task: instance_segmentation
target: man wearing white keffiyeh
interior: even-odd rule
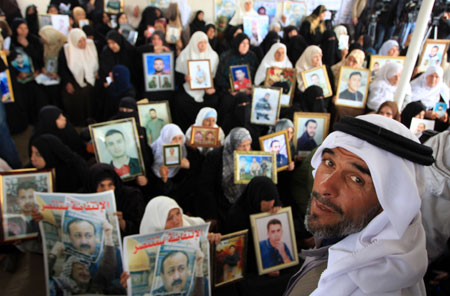
[[[417,138],[406,128],[394,120],[377,115],[366,115],[355,118],[345,118],[334,127],[336,131],[329,135],[315,153],[311,162],[315,179],[305,221],[308,230],[314,234],[317,248],[310,251],[300,271],[292,278],[284,295],[368,295],[426,295],[422,279],[427,267],[427,256],[425,248],[425,233],[421,222],[420,209],[420,197],[423,190],[423,165],[430,165],[433,161],[432,150],[420,144]]]

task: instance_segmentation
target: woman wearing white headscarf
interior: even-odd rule
[[[86,119],[93,114],[91,108],[95,81],[99,66],[97,51],[95,44],[92,40],[87,39],[86,34],[80,29],[72,29],[69,34],[68,39],[68,43],[61,49],[58,60],[58,73],[61,78],[61,82],[64,88],[63,95],[63,102],[64,108],[71,122],[76,125],[84,125]]]
[[[367,102],[367,107],[375,112],[385,101],[394,101],[394,96],[400,77],[401,73],[403,69],[403,65],[395,62],[391,62],[386,64],[380,69],[375,78],[370,84],[368,101]],[[407,93],[410,96],[410,88],[408,84]],[[410,102],[405,100],[404,106]]]
[[[305,71],[313,68],[322,66],[322,51],[320,47],[315,45],[309,45],[305,50],[298,60],[295,65],[297,76],[297,86],[300,91],[305,92],[305,86],[302,79],[301,73]]]
[[[345,59],[337,63],[331,67],[335,83],[336,84],[338,83],[339,79],[340,71],[342,67],[343,66],[355,68],[362,68],[364,63],[365,55],[363,51],[359,49],[353,49],[345,58]]]
[[[218,99],[215,88],[213,87],[206,90],[191,90],[189,82],[191,78],[189,75],[188,66],[188,60],[209,60],[210,63],[212,79],[214,78],[216,73],[219,62],[219,58],[216,52],[211,47],[208,41],[208,37],[205,33],[198,31],[193,34],[189,42],[177,58],[176,63],[176,71],[185,75],[185,82],[176,99],[177,100],[174,118],[178,118],[179,124],[183,130],[186,130],[190,124],[194,121],[194,117],[202,107],[208,106],[213,107],[218,104]]]
[[[282,43],[274,43],[270,49],[264,57],[259,66],[256,73],[255,78],[255,85],[259,85],[264,82],[266,77],[266,73],[267,69],[271,67],[286,68],[292,68],[292,64],[289,60],[287,56],[287,50],[286,46]]]
[[[219,140],[218,144],[219,146],[223,145],[224,141],[225,135],[222,129],[216,124],[217,118],[217,112],[214,108],[204,107],[198,112],[195,123],[188,129],[185,135],[187,143],[190,143],[192,130],[192,126],[200,127],[215,128],[219,128]],[[200,152],[205,153],[213,149],[209,148],[198,147]]]
[[[394,40],[389,40],[385,42],[384,42],[381,47],[378,53],[378,55],[383,56],[389,56],[396,57],[400,55],[400,48],[398,42]]]
[[[243,24],[243,17],[246,16],[258,16],[257,12],[253,9],[253,0],[240,0],[239,2],[239,6],[236,7],[236,9],[235,13],[229,23],[232,26],[238,26]]]

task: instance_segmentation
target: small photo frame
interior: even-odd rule
[[[261,176],[265,176],[271,179],[276,185],[277,181],[277,173],[276,158],[275,153],[268,152],[254,151],[234,151],[234,184],[248,184],[254,177]]]
[[[148,4],[148,6],[156,7],[162,10],[168,8],[170,3],[170,0],[150,0]]]
[[[134,46],[136,42],[138,37],[138,33],[131,25],[127,24],[121,24],[120,27],[119,31],[124,38],[132,45]]]
[[[401,63],[403,66],[406,57],[404,56],[394,57],[388,56],[384,56],[372,55],[370,61],[369,69],[371,74],[371,80],[373,80],[376,76],[377,72],[387,63],[394,62]]]
[[[58,70],[58,58],[56,57],[45,57],[45,69],[47,73],[50,73],[57,74]]]
[[[231,19],[235,12],[236,6],[236,2],[233,0],[214,0],[214,4],[215,20],[217,20],[220,16],[224,16],[227,17],[228,21]]]
[[[89,125],[90,134],[94,144],[96,158],[97,162],[104,163],[112,165],[117,174],[124,180],[130,180],[140,175],[145,175],[145,169],[141,150],[139,138],[136,127],[135,118],[128,118],[110,121]]]
[[[299,263],[294,226],[293,221],[292,212],[290,206],[279,210],[276,214],[262,213],[250,215],[250,220],[252,229],[259,276],[260,275],[294,266]],[[282,252],[278,251],[276,247],[281,242],[284,247]]]
[[[286,16],[286,25],[292,25],[290,26],[300,27],[301,22],[308,14],[306,1],[284,1],[283,4],[283,12],[282,14]]]
[[[422,50],[417,68],[418,68],[418,72],[425,72],[429,66],[442,66],[444,61],[443,58],[447,52],[450,40],[441,40],[427,39],[424,45]]]
[[[169,104],[169,101],[154,101],[156,102],[144,103],[137,103],[140,124],[146,131],[147,139],[149,146],[159,137],[161,129],[167,124],[172,122]]]
[[[88,19],[83,19],[78,21],[79,25],[79,28],[82,29],[85,25],[89,25],[90,23]]]
[[[192,126],[191,129],[191,133],[190,144],[195,146],[198,147],[216,147],[219,142],[219,128],[209,128],[198,126]]]
[[[39,229],[38,225],[31,217],[31,212],[37,205],[34,196],[34,192],[53,192],[53,175],[51,170],[22,169],[20,170],[13,170],[5,172],[0,172],[0,221],[2,226],[0,232],[0,240],[5,242],[23,239],[27,239],[37,237],[39,233]]]
[[[262,42],[268,33],[269,29],[269,17],[266,15],[259,15],[255,16],[243,16],[243,29],[244,33],[248,36],[250,40],[250,44],[254,46],[259,46]]]
[[[421,134],[426,130],[434,130],[435,122],[434,120],[421,119],[417,118],[412,118],[411,122],[410,129],[415,135],[419,135]]]
[[[279,116],[280,107],[280,101],[282,92],[281,88],[277,88],[273,87],[272,88],[264,87],[254,87],[253,92],[252,101],[250,122],[254,124],[267,125],[274,126]]]
[[[175,44],[181,37],[181,30],[179,27],[171,26],[167,26],[166,33],[166,42],[170,44]]]
[[[282,93],[281,97],[280,102],[281,107],[288,107],[292,105],[292,99],[294,95],[295,91],[296,79],[296,73],[295,69],[291,68],[287,68],[269,67],[266,72],[266,76],[264,84],[265,87],[282,87]]]
[[[243,91],[246,89],[250,89],[252,88],[252,84],[251,77],[248,65],[238,65],[234,66],[230,66],[229,72],[230,78],[230,83],[232,92],[239,91]]]
[[[444,117],[448,108],[447,104],[443,102],[437,102],[433,110],[435,112],[439,114],[439,118],[440,118]]]
[[[260,146],[262,151],[267,152],[272,152],[276,154],[276,159],[277,171],[279,172],[288,168],[291,160],[291,154],[290,147],[288,139],[288,134],[286,130],[284,130],[279,132],[266,135],[266,136],[259,137]]]
[[[370,71],[366,69],[357,69],[349,67],[345,66],[341,67],[338,85],[336,90],[337,98],[336,105],[356,108],[359,109],[364,109],[365,107],[368,95],[368,91],[370,82]]]
[[[51,25],[57,30],[66,36],[68,36],[69,32],[70,25],[69,16],[67,15],[58,14],[56,15],[51,15]]]
[[[295,112],[294,115],[294,138],[293,138],[297,153],[301,157],[305,157],[315,148],[321,144],[328,134],[329,130],[330,118],[330,114],[328,113]]]
[[[208,89],[213,87],[213,83],[211,71],[210,60],[206,59],[207,60],[188,60],[188,70],[190,78],[190,90],[201,90]]]
[[[104,12],[108,13],[109,14],[118,14],[121,12],[123,12],[124,4],[124,0],[104,0]]]
[[[323,89],[323,94],[324,98],[327,98],[333,95],[332,89],[329,80],[325,64],[321,66],[305,71],[301,73],[302,77],[302,79],[305,85],[305,89],[312,85],[314,85],[318,86]]]
[[[174,72],[173,51],[168,53],[162,53],[158,54],[152,53],[147,53],[143,54],[144,75],[145,83],[145,89],[147,92],[171,90],[175,90],[174,76]]]
[[[14,95],[12,84],[10,71],[8,67],[8,63],[6,55],[4,51],[0,51],[0,57],[4,64],[6,68],[3,72],[0,72],[0,85],[1,101],[4,103],[11,103],[15,102]]]
[[[163,145],[163,162],[165,166],[171,167],[176,166],[180,166],[181,162],[181,157],[182,153],[181,146],[180,144],[166,144],[168,145]]]
[[[41,28],[48,25],[52,26],[52,22],[51,15],[47,14],[41,14],[38,16],[39,22],[39,27]]]
[[[246,271],[248,238],[248,229],[232,233],[222,236],[220,243],[216,245],[213,250],[214,258],[213,264],[214,276],[214,286],[217,287],[238,281],[243,279]]]

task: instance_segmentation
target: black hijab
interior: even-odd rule
[[[239,47],[242,42],[246,39],[250,42],[250,41],[249,37],[246,34],[242,33],[238,33],[240,34],[236,35],[231,42],[231,47],[234,53],[238,55],[242,55],[241,54],[239,51]],[[249,51],[250,53],[250,48]]]
[[[204,20],[199,20],[198,17],[200,13],[205,13],[201,10],[198,10],[193,20],[190,24],[190,32],[191,36],[197,31],[204,31],[205,29],[205,24],[206,24]]]
[[[273,31],[269,31],[268,33],[260,45],[261,46],[259,46],[263,53],[263,57],[265,56],[268,51],[269,51],[273,44],[278,42],[280,41],[280,37],[277,32]]]
[[[308,46],[305,40],[302,35],[296,35],[298,36],[293,36],[290,40],[287,46],[287,54],[289,59],[293,65],[295,65],[297,61],[307,47]]]
[[[210,45],[213,49],[214,51],[218,52],[218,40],[216,36],[215,36],[211,39],[208,38],[208,40]],[[217,31],[216,28],[217,27],[213,24],[208,24],[207,26],[206,24],[204,31],[206,35],[207,33],[210,28],[214,28],[215,32]]]
[[[29,31],[31,33],[35,35],[38,35],[39,29],[38,16],[37,7],[34,5],[28,5],[25,10],[26,14],[25,18],[28,25]],[[29,13],[29,9],[34,9],[34,13]]]
[[[115,30],[110,30],[106,36],[106,40],[111,40],[117,43],[120,47],[119,52],[115,53],[107,46],[104,48],[102,53],[100,57],[100,70],[102,78],[106,77],[110,71],[112,71],[113,67],[119,64],[123,65],[129,69],[127,70],[133,69],[133,61],[135,50],[133,46],[118,32]]]
[[[325,99],[323,96],[323,89],[320,87],[316,85],[312,85],[306,89],[303,95],[303,107],[305,112],[315,112],[326,113],[328,108],[329,99]]]
[[[407,127],[408,128],[410,128],[411,123],[412,119],[422,111],[426,111],[426,107],[419,101],[415,101],[406,105],[404,109],[401,113],[401,123]]]
[[[291,25],[286,27],[283,30],[283,37],[282,42],[286,45],[288,45],[291,38],[290,36],[289,38],[289,33],[295,30],[298,34],[298,31],[296,27]]]
[[[341,60],[340,53],[338,47],[338,40],[336,34],[333,30],[328,30],[324,32],[321,42],[320,46],[322,50],[323,56],[322,60],[325,65],[331,66],[335,64]]]

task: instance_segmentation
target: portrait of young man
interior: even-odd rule
[[[289,249],[285,242],[282,241],[283,233],[283,225],[279,219],[274,218],[268,221],[267,226],[267,239],[260,241],[259,245],[260,247],[262,264],[264,269],[268,268],[293,261],[293,258]]]
[[[343,99],[352,101],[361,102],[363,101],[364,95],[358,89],[360,88],[361,84],[362,75],[360,72],[356,71],[351,73],[350,72],[349,78],[347,82],[347,88],[339,94],[339,99]]]
[[[149,118],[146,122],[144,126],[147,134],[147,139],[149,144],[153,143],[159,137],[160,133],[161,130],[166,123],[163,119],[159,118],[157,112],[155,108],[150,108],[149,111]]]
[[[317,147],[317,144],[314,138],[316,134],[318,125],[317,121],[314,119],[308,119],[305,123],[304,128],[305,126],[305,130],[302,135],[298,138],[297,143],[297,151],[310,151]]]
[[[270,152],[275,152],[276,156],[276,159],[277,167],[282,167],[288,165],[288,160],[286,155],[281,153],[281,143],[279,140],[275,139],[276,140],[272,140],[270,144]]]
[[[122,132],[116,129],[111,129],[106,132],[105,137],[105,142],[104,142],[106,149],[112,158],[110,165],[112,165],[117,174],[121,177],[125,177],[139,174],[141,172],[138,159],[132,157],[127,154],[127,144],[124,136]]]

